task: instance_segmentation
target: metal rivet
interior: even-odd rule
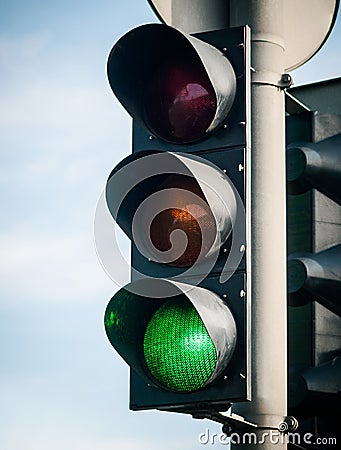
[[[224,248],[223,251],[225,253],[229,250],[226,248]]]
[[[228,48],[227,50],[227,47],[226,47],[222,48],[223,53],[224,52],[227,52]]]
[[[239,122],[240,127],[245,128],[246,124],[246,122],[244,121],[240,121],[242,122]]]
[[[238,45],[239,48],[244,48],[244,43],[241,43],[239,44]]]
[[[150,135],[149,136],[149,140],[154,140],[154,136]]]
[[[226,123],[224,123],[222,127],[223,129],[227,129],[228,128],[228,124]]]
[[[246,248],[246,247],[243,243],[240,247],[240,252],[244,252]]]
[[[238,171],[241,172],[245,169],[244,168],[243,164],[239,164],[238,167]]]
[[[224,380],[228,380],[228,378],[225,374],[223,378]]]
[[[243,290],[241,290],[240,293],[240,297],[242,298],[246,296],[246,292]]]
[[[227,298],[227,294],[223,294],[222,296],[223,298]]]
[[[245,379],[246,378],[245,374],[239,373],[241,374],[239,374],[242,379]]]

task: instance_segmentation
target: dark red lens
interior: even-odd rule
[[[179,143],[184,143],[194,141],[205,137],[206,131],[212,122],[215,115],[217,102],[215,93],[211,83],[204,69],[197,64],[193,64],[192,67],[182,64],[179,68],[172,64],[168,64],[161,67],[155,74],[147,93],[146,102],[146,119],[149,126],[156,135],[170,142]]]

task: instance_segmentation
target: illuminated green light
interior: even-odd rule
[[[193,391],[203,388],[215,369],[217,362],[216,349],[197,311],[191,303],[178,298],[168,300],[155,312],[147,326],[144,337],[143,348],[146,364],[152,376],[162,385],[171,390],[180,391]]]

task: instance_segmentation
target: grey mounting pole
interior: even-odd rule
[[[283,0],[230,0],[230,26],[248,24],[251,28],[251,64],[254,70],[252,74],[251,103],[252,128],[251,135],[251,190],[251,233],[248,244],[251,248],[250,259],[252,273],[250,298],[252,303],[252,354],[251,358],[252,380],[252,402],[233,404],[233,410],[264,429],[256,432],[259,436],[258,443],[240,444],[237,448],[286,449],[287,445],[279,432],[269,428],[277,428],[287,414],[287,353],[286,248],[286,186],[285,163],[285,130],[284,93],[281,87],[284,68],[283,9]]]
[[[168,12],[164,17],[167,23],[187,33],[195,33],[226,28],[228,26],[229,18],[229,0],[158,0],[153,2],[159,5],[160,4],[169,3]],[[163,6],[163,8],[168,9]]]

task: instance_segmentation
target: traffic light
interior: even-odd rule
[[[221,411],[229,408],[230,402],[250,399],[250,320],[247,290],[250,282],[247,253],[248,187],[249,136],[250,132],[249,95],[250,90],[249,31],[248,26],[189,35],[166,25],[152,24],[132,29],[113,46],[108,61],[108,78],[112,90],[133,119],[133,152],[114,168],[107,181],[103,198],[107,211],[131,241],[131,282],[119,289],[109,302],[105,314],[105,328],[109,341],[130,367],[130,409],[137,410],[153,408],[165,410],[187,412],[210,410]],[[95,237],[99,256],[105,267],[109,243],[105,244],[101,226],[96,226]]]
[[[341,135],[341,116],[314,112],[307,112],[287,117],[286,127],[287,139],[288,273],[288,280],[289,396],[289,412],[299,420],[298,432],[324,436],[335,437],[339,426],[335,412],[340,402],[341,374],[340,318],[341,248],[341,159],[340,155]],[[317,448],[332,448],[327,446]]]

